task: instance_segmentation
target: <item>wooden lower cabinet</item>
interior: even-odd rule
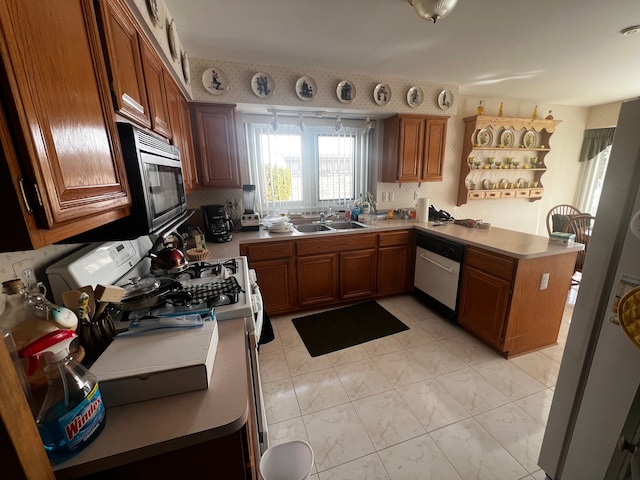
[[[376,291],[378,295],[386,295],[410,292],[412,288],[413,272],[413,259],[415,248],[415,234],[410,230],[403,231],[385,232],[379,234],[379,245],[377,259],[377,286]]]
[[[376,294],[377,254],[376,249],[369,249],[360,251],[339,253],[340,289],[340,300],[352,300],[372,297]]]
[[[338,254],[323,254],[310,256],[297,259],[298,291],[298,306],[303,307],[310,307],[333,303],[338,300]]]
[[[272,315],[360,300],[364,300],[386,295],[410,292],[412,287],[412,269],[415,241],[413,229],[387,232],[324,236],[287,241],[261,242],[240,245],[240,254],[248,257],[249,266],[256,270],[259,285],[261,289],[266,311]]]
[[[472,267],[467,266],[464,270],[463,279],[463,285],[459,302],[460,308],[459,323],[479,337],[498,349],[502,349],[504,341],[504,330],[507,317],[510,296],[511,282],[502,279],[488,274]]]
[[[291,241],[283,242],[265,242],[240,245],[240,254],[248,258],[250,268],[255,270],[263,299],[265,311],[270,314],[277,314],[289,312],[296,308],[297,300],[296,267],[294,255],[295,242]]]
[[[508,357],[536,350],[556,343],[566,300],[571,284],[577,252],[540,257],[519,259],[493,253],[468,245],[463,272],[459,304],[460,310],[458,321],[466,329]],[[542,275],[548,275],[548,286],[540,289]]]

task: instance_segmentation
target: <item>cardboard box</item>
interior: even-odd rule
[[[212,372],[219,338],[217,320],[206,322],[200,328],[169,328],[131,336],[115,337],[113,341],[92,366],[90,370],[98,379],[100,390],[106,407],[110,407],[193,391],[207,389]]]
[[[549,243],[560,244],[564,245],[569,246],[573,245],[575,241],[575,234],[570,233],[558,232],[552,232],[549,239]]]

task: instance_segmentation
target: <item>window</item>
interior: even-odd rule
[[[598,206],[606,172],[614,134],[616,129],[613,127],[609,128],[593,129],[586,130],[580,155],[580,161],[582,165],[576,198],[576,205],[579,210],[584,213],[588,213],[595,216]]]
[[[297,125],[280,124],[276,132],[268,122],[249,122],[246,129],[251,183],[256,184],[256,198],[257,210],[264,215],[282,211],[306,213],[316,213],[332,207],[349,206],[367,191],[368,167],[368,136],[362,127],[345,123],[337,133],[335,120],[328,119],[306,127],[302,133]]]

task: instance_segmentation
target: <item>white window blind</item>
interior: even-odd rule
[[[341,129],[336,133],[336,119],[316,120],[301,131],[297,123],[288,124],[281,120],[276,132],[268,120],[246,116],[245,120],[251,184],[256,184],[256,208],[263,216],[283,211],[313,214],[335,207],[339,208],[350,206],[366,192],[369,173],[368,133],[365,133],[364,125],[358,121],[344,121]]]

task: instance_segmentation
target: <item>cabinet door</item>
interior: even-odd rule
[[[330,304],[338,300],[338,254],[326,254],[297,258],[298,292],[298,306],[302,307],[326,304]]]
[[[185,179],[185,185],[187,193],[195,190],[198,186],[198,177],[197,173],[192,129],[188,103],[184,96],[180,94],[178,99],[179,105],[181,131],[183,138],[183,148],[181,151],[183,168],[183,172]]]
[[[424,146],[425,124],[424,120],[417,118],[400,118],[400,129],[397,180],[403,182],[420,181],[421,169],[421,159],[423,158]]]
[[[295,264],[292,259],[282,259],[280,260],[250,262],[250,267],[256,271],[257,281],[261,291],[266,312],[270,314],[277,314],[286,313],[295,309],[296,305],[296,285]]]
[[[168,139],[171,139],[171,127],[169,117],[165,87],[164,76],[165,75],[163,63],[153,48],[146,41],[142,40],[141,43],[142,61],[151,117],[151,126],[152,130]]]
[[[149,111],[140,47],[140,39],[133,19],[130,10],[118,0],[105,0],[97,2],[100,7],[98,18],[105,47],[104,52],[116,111],[122,115],[146,127],[151,127],[151,119]]]
[[[191,104],[192,126],[194,130],[196,161],[200,186],[210,187],[237,188],[241,187],[237,154],[237,143],[235,123],[235,105],[209,104]]]
[[[464,270],[461,292],[459,322],[466,328],[491,345],[502,351],[504,330],[508,312],[511,286],[511,282],[490,275],[467,265]]]
[[[421,167],[421,179],[425,181],[442,181],[442,173],[445,150],[447,119],[426,119],[424,156]]]
[[[170,121],[172,129],[172,143],[179,148],[180,152],[185,188],[188,193],[194,189],[195,177],[190,124],[188,113],[188,106],[177,86],[171,77],[167,74],[165,77],[165,88]]]
[[[5,220],[12,228],[12,234],[0,242],[3,249],[9,248],[30,249],[56,242],[127,215],[130,202],[123,160],[109,96],[108,80],[101,49],[93,2],[89,0],[54,0],[43,2],[17,0],[10,2],[0,2],[0,68],[4,83],[0,93],[3,110],[0,114],[0,144],[3,158],[0,178],[6,195],[5,210],[11,212]]]
[[[391,247],[383,247],[378,250],[378,264],[377,293],[383,295],[408,292],[411,290],[411,279],[409,246],[393,246]]]
[[[376,284],[376,272],[377,268],[376,259],[376,250],[374,249],[340,253],[340,299],[347,300],[362,298],[369,298],[375,294]]]

